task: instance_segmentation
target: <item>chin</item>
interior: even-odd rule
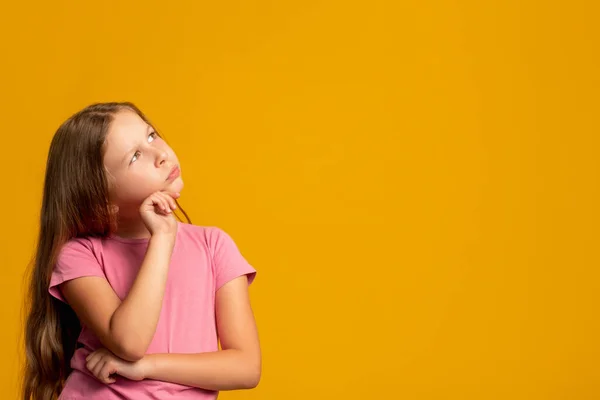
[[[179,177],[173,181],[169,186],[168,188],[170,191],[177,192],[181,192],[184,186],[183,180]]]

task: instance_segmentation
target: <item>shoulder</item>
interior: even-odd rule
[[[73,238],[69,240],[62,246],[58,253],[54,263],[50,283],[50,293],[56,297],[64,301],[56,287],[63,282],[83,276],[104,276],[104,271],[99,254],[100,239],[96,238],[85,237],[83,238]]]
[[[58,259],[59,261],[66,258],[77,257],[77,258],[84,257],[96,256],[98,252],[99,247],[101,246],[99,238],[89,237],[77,237],[70,239],[62,245],[58,253]]]
[[[215,273],[215,290],[218,290],[227,283],[232,280],[243,275],[247,275],[247,280],[248,284],[252,283],[256,275],[256,270],[242,254],[236,243],[225,229],[215,226],[200,226],[182,223],[180,226],[181,231],[178,235],[194,237],[197,240],[202,242],[205,247],[207,253],[211,258],[210,262]]]
[[[200,243],[210,249],[214,249],[220,245],[224,241],[232,240],[227,232],[221,228],[214,226],[204,226],[191,224],[180,222],[179,227],[178,237],[184,240],[188,240]]]

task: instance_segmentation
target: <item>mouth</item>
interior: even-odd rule
[[[171,171],[169,175],[166,180],[168,181],[176,178],[180,175],[180,171],[179,166],[175,166]]]

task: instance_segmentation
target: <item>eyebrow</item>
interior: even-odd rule
[[[126,161],[128,157],[131,153],[133,151],[138,147],[136,146],[134,147],[125,153],[125,155],[123,158],[122,162],[124,162]],[[146,131],[146,136],[149,134],[152,129],[152,126],[148,125],[147,132]]]

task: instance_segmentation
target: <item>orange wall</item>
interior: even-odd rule
[[[197,224],[219,226],[227,230],[260,273],[251,291],[264,351],[264,374],[260,386],[253,391],[221,394],[223,399],[529,399],[596,399],[600,397],[599,260],[599,238],[598,7],[591,1],[376,0],[367,2],[303,1],[171,2],[60,2],[8,3],[0,17],[3,195],[0,199],[4,215],[0,244],[3,300],[0,385],[8,398],[15,398],[20,354],[14,343],[22,329],[19,314],[22,275],[36,238],[45,160],[50,140],[59,123],[79,109],[94,101],[131,100],[140,106],[170,141],[180,157],[186,187],[180,201]]]

